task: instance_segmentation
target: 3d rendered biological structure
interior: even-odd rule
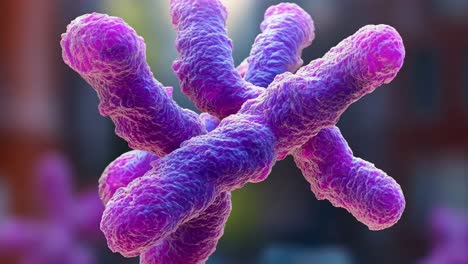
[[[433,210],[429,223],[430,225],[430,232],[432,239],[432,248],[430,253],[418,263],[423,264],[457,263],[468,263],[468,216],[467,212],[460,209],[448,208],[439,207]]]
[[[204,263],[216,247],[231,209],[230,192],[250,183],[264,181],[276,161],[292,155],[318,199],[328,199],[333,205],[344,208],[373,231],[391,227],[399,220],[406,204],[401,188],[393,179],[370,163],[354,157],[338,128],[334,127],[342,113],[354,102],[395,77],[403,63],[405,51],[401,38],[394,28],[384,25],[365,26],[333,48],[322,57],[302,67],[301,53],[314,39],[314,25],[310,16],[296,4],[285,3],[270,7],[261,25],[262,32],[256,39],[249,57],[236,69],[232,57],[232,45],[225,28],[227,11],[219,0],[171,0],[170,5],[172,21],[177,33],[176,46],[179,56],[173,65],[182,90],[203,113],[199,115],[189,110],[178,107],[171,97],[172,88],[165,87],[155,79],[146,62],[144,39],[120,18],[95,13],[81,16],[72,21],[62,36],[62,55],[65,63],[81,75],[96,91],[100,100],[99,109],[101,114],[110,117],[116,126],[116,133],[128,142],[133,150],[120,156],[107,167],[100,180],[100,194],[106,206],[100,226],[107,239],[110,249],[127,257],[140,256],[140,263]]]
[[[102,236],[99,230],[99,221],[104,209],[96,190],[83,192],[76,198],[72,196],[72,178],[71,171],[67,162],[63,156],[55,153],[49,153],[41,158],[36,169],[37,173],[35,188],[36,199],[40,202],[42,211],[42,218],[23,218],[13,217],[5,219],[0,219],[0,257],[11,256],[19,257],[19,264],[60,264],[64,263],[77,264],[90,264],[97,263],[94,256],[86,246],[86,242],[99,240]]]

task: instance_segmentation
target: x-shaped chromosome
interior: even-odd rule
[[[36,168],[35,189],[34,198],[40,203],[43,217],[39,219],[15,218],[8,218],[0,222],[0,256],[6,256],[13,255],[20,258],[18,263],[25,264],[60,264],[64,263],[77,264],[87,264],[96,263],[94,256],[83,244],[84,240],[97,240],[102,236],[99,231],[99,222],[104,208],[99,198],[97,191],[87,191],[74,198],[72,194],[72,177],[70,168],[63,156],[56,154],[47,154],[41,158]]]
[[[267,177],[275,161],[292,154],[318,199],[328,199],[336,206],[343,207],[372,230],[383,229],[396,223],[404,210],[405,202],[400,186],[391,178],[370,163],[354,157],[335,124],[348,106],[379,86],[392,80],[402,66],[405,52],[401,37],[392,27],[384,25],[366,26],[340,43],[323,57],[302,67],[301,52],[314,39],[314,25],[309,15],[295,4],[279,4],[268,9],[261,27],[262,32],[256,39],[249,58],[235,70],[232,57],[232,45],[225,28],[226,10],[219,0],[171,0],[172,21],[178,34],[176,44],[180,57],[172,64],[183,91],[204,113],[200,115],[177,106],[171,97],[172,88],[166,88],[155,79],[146,62],[144,41],[122,19],[94,13],[79,17],[70,23],[62,37],[63,60],[95,89],[100,100],[99,108],[102,115],[110,116],[116,126],[116,133],[127,141],[134,150],[123,155],[109,165],[100,180],[100,193],[107,206],[100,225],[111,249],[128,257],[141,255],[141,263],[203,263],[214,250],[230,211],[230,192],[250,182],[259,182]]]

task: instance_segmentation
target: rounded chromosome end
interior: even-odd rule
[[[200,110],[216,116],[222,118],[235,113],[239,110],[242,103],[249,99],[257,96],[261,93],[261,89],[254,87],[243,80],[235,68],[232,56],[232,43],[227,35],[225,24],[227,13],[225,8],[219,0],[171,0],[171,13],[174,25],[177,32],[176,46],[179,56],[173,64],[173,69],[180,81],[182,92],[188,96]]]
[[[401,39],[398,34],[393,28],[386,26],[370,26],[339,43],[336,47],[332,49],[322,58],[314,61],[299,70],[297,74],[285,73],[276,76],[273,83],[269,86],[265,93],[254,99],[247,101],[239,112],[262,115],[267,121],[271,129],[277,137],[277,151],[280,158],[284,157],[292,150],[299,148],[322,129],[335,125],[343,112],[353,103],[382,84],[391,80],[400,69],[404,55],[404,51]],[[369,61],[376,62],[368,67]],[[385,61],[382,57],[389,58]]]
[[[262,33],[257,36],[248,60],[249,65],[249,69],[246,74],[245,79],[257,86],[266,87],[272,82],[276,75],[287,71],[294,72],[303,64],[301,57],[302,50],[311,44],[314,37],[314,26],[313,21],[309,14],[297,5],[290,3],[283,3],[267,8],[264,20],[261,25]]]
[[[183,264],[200,264],[205,263],[208,258],[215,250],[217,244],[223,233],[225,224],[231,211],[231,197],[230,193],[221,193],[209,207],[197,217],[182,225],[171,235],[156,246],[143,253],[140,257],[140,264],[151,264],[155,263],[166,264],[174,263]]]
[[[66,33],[62,34],[61,47],[62,45],[62,56],[65,63],[84,77],[109,76],[119,76],[130,74],[136,70],[140,65],[145,63],[145,46],[143,38],[137,35],[135,31],[120,18],[110,16],[103,14],[93,13],[78,17],[68,25]]]
[[[394,225],[401,217],[406,205],[404,196],[401,187],[394,179],[390,177],[384,172],[375,167],[372,163],[359,159],[355,158],[351,166],[351,170],[349,174],[350,179],[345,181],[341,187],[341,192],[348,193],[347,197],[331,197],[330,200],[335,206],[343,207],[355,216],[357,220],[367,225],[370,230],[380,230],[388,228]]]
[[[181,147],[157,162],[156,167],[140,178],[134,180],[126,187],[118,189],[107,205],[101,223],[101,228],[107,239],[109,247],[125,256],[135,256],[160,242],[173,232],[182,224],[192,219],[208,208],[220,193],[242,187],[248,182],[264,178],[269,173],[276,158],[274,150],[274,137],[268,128],[252,119],[231,116],[223,120],[219,127],[208,134],[192,138],[183,143]]]
[[[353,157],[352,152],[338,129],[334,128],[324,129],[294,153],[294,159],[307,180],[311,184],[311,188],[318,199],[328,199],[334,206],[344,208],[348,211],[359,221],[365,224],[372,230],[379,230],[390,227],[400,219],[405,207],[405,201],[401,188],[392,178],[369,162]]]
[[[148,151],[160,156],[163,156],[177,148],[184,141],[192,137],[206,132],[199,119],[197,114],[189,110],[182,109],[171,99],[171,88],[163,87],[153,76],[145,60],[145,45],[143,39],[137,35],[135,31],[121,19],[101,14],[94,13],[77,18],[69,25],[66,32],[62,37],[63,56],[66,63],[81,74],[96,91],[100,100],[99,110],[102,115],[110,116],[116,127],[115,131],[117,135],[126,140],[131,148]]]
[[[101,229],[106,237],[109,248],[114,252],[118,252],[127,257],[134,257],[154,246],[176,230],[179,225],[187,221],[208,207],[215,197],[213,186],[203,177],[194,173],[189,173],[182,168],[177,170],[170,165],[168,168],[156,168],[143,176],[134,180],[126,187],[119,188],[114,195],[108,202],[101,221]],[[185,160],[186,163],[191,164]]]
[[[376,83],[368,86],[374,87],[391,82],[398,72],[401,67],[402,67],[405,55],[405,51],[402,39],[398,32],[393,27],[386,25],[377,25],[375,26],[369,25],[360,29],[355,36],[356,40],[355,40],[361,50],[368,50],[367,55],[361,62],[360,67],[361,69],[356,72],[355,78],[363,80],[372,80]]]
[[[151,248],[140,256],[140,263],[172,263],[176,260],[180,263],[203,263],[215,249],[218,241],[222,234],[225,223],[228,217],[231,208],[230,204],[230,194],[223,193],[203,212],[197,217],[179,226],[175,232]],[[118,188],[127,186],[133,180],[142,176],[153,167],[150,165],[159,158],[148,152],[133,150],[122,155],[115,160],[107,167],[100,180],[100,192],[103,202],[106,204]],[[206,113],[204,116],[214,118]]]
[[[331,83],[335,83],[333,93],[345,93],[352,96],[353,100],[357,100],[361,96],[371,92],[378,87],[383,84],[389,83],[396,75],[402,66],[405,55],[405,51],[402,39],[398,32],[393,27],[386,25],[369,25],[361,28],[356,33],[342,41],[335,47],[330,50],[323,58],[313,61],[308,65],[301,68],[298,72],[299,75],[319,77]]]
[[[132,150],[121,155],[109,164],[104,171],[99,180],[99,194],[101,199],[104,204],[108,202],[117,190],[122,187],[126,187],[130,182],[137,178],[142,176],[152,168],[151,164],[159,159],[157,156],[149,152],[138,150]]]
[[[265,18],[261,25],[261,30],[264,31],[268,30],[268,27],[272,29],[277,27],[281,29],[282,27],[287,29],[301,31],[299,39],[303,39],[303,43],[298,48],[302,48],[311,44],[315,36],[314,31],[314,24],[312,19],[310,15],[298,5],[293,3],[280,3],[280,4],[272,6],[267,9],[265,13]],[[291,24],[292,20],[294,20],[295,25]]]

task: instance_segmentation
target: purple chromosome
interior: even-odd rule
[[[281,4],[268,9],[249,58],[236,70],[233,63],[231,42],[225,30],[226,10],[219,0],[171,0],[172,21],[178,34],[176,44],[179,55],[173,66],[183,91],[199,109],[207,112],[200,115],[177,107],[163,86],[154,79],[145,61],[145,44],[135,31],[118,18],[97,14],[84,15],[73,21],[62,36],[63,57],[65,62],[93,86],[99,96],[101,113],[110,116],[116,125],[116,133],[129,142],[129,146],[136,149],[123,155],[109,165],[100,180],[100,193],[107,206],[100,225],[111,249],[128,257],[140,255],[143,263],[203,263],[215,248],[230,210],[229,193],[249,182],[262,181],[267,177],[275,161],[292,154],[319,199],[328,199],[336,206],[344,207],[371,229],[376,230],[391,226],[399,219],[404,208],[404,199],[399,184],[369,163],[354,157],[335,125],[341,115],[349,105],[379,86],[392,80],[403,64],[404,50],[401,38],[393,28],[383,25],[365,27],[343,41],[325,55],[294,72],[302,65],[301,52],[314,39],[314,27],[311,17],[296,4]],[[184,255],[192,260],[184,262]]]
[[[87,191],[75,198],[72,196],[71,171],[63,156],[56,154],[48,154],[41,159],[36,169],[37,171],[35,197],[42,206],[42,219],[10,218],[0,222],[0,255],[4,256],[13,254],[20,257],[19,264],[53,264],[58,263],[85,264],[96,263],[93,255],[85,246],[84,241],[97,240],[102,236],[99,231],[99,221],[104,209],[96,191]]]

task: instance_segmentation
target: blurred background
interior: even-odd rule
[[[376,232],[370,231],[344,210],[332,207],[328,201],[317,201],[291,158],[277,163],[268,179],[262,183],[249,185],[233,193],[233,211],[217,250],[208,263],[214,264],[249,263],[273,264],[280,263],[415,263],[432,254],[433,246],[430,218],[435,208],[449,208],[463,215],[468,209],[468,0],[347,0],[301,0],[296,2],[312,15],[316,26],[316,38],[312,46],[303,51],[304,62],[321,56],[330,48],[365,25],[385,23],[394,26],[402,35],[406,48],[405,65],[396,79],[350,107],[342,117],[338,125],[357,156],[373,162],[399,182],[407,199],[406,211],[398,224],[387,230]],[[122,17],[146,40],[148,61],[157,79],[167,86],[175,87],[174,98],[181,106],[196,110],[191,102],[180,92],[177,80],[170,66],[177,55],[174,45],[175,34],[170,23],[168,1],[146,0],[135,1],[127,0],[45,0],[8,0],[0,2],[0,98],[0,144],[3,150],[0,154],[0,220],[14,216],[34,218],[44,205],[35,200],[34,164],[49,151],[61,152],[70,162],[74,175],[74,190],[97,187],[97,180],[107,164],[128,149],[126,143],[114,135],[112,122],[98,114],[96,94],[90,86],[62,62],[59,41],[69,22],[77,16],[91,12],[102,12]],[[233,41],[235,61],[239,63],[248,55],[267,7],[281,1],[225,0],[229,11],[228,30]],[[126,259],[110,252],[102,239],[92,242],[92,251],[100,263],[138,263],[138,259]],[[0,263],[18,263],[18,256],[0,256]]]

